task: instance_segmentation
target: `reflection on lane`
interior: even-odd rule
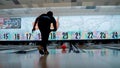
[[[0,68],[51,68],[49,67],[56,68],[75,68],[79,67],[84,68],[98,68],[96,67],[101,66],[101,68],[119,68],[120,64],[118,63],[120,63],[119,58],[120,60],[120,52],[119,50],[103,49],[87,49],[86,48],[85,53],[72,53],[74,52],[68,53],[70,52],[62,53],[63,52],[59,49],[49,49],[50,54],[47,56],[43,56],[39,55],[39,52],[37,51],[32,52],[24,54],[14,54],[16,53],[8,54],[0,54]],[[69,51],[68,49],[67,51]]]
[[[97,56],[95,55],[104,56],[120,56],[120,51],[118,50],[105,49],[89,49],[85,51],[87,52],[86,53],[90,56]]]

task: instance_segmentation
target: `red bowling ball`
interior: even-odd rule
[[[65,44],[64,44],[60,47],[64,50],[67,48]]]

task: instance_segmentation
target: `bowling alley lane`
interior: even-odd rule
[[[67,48],[65,52],[62,51],[62,49],[49,49],[50,54],[48,55],[43,56],[45,55],[43,55],[41,56],[37,50],[29,52],[24,54],[22,53],[23,54],[12,53],[8,54],[10,53],[0,53],[0,68],[120,68],[120,60],[119,62],[120,56],[120,51],[118,50],[116,50],[103,48],[101,49],[82,49],[86,52],[75,53],[72,51],[70,52],[69,53]]]

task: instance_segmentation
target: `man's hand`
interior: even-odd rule
[[[49,29],[52,31],[57,31],[57,29]]]

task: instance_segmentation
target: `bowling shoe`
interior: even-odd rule
[[[44,54],[47,55],[50,53],[47,51],[45,51]]]
[[[43,55],[44,54],[43,49],[42,45],[41,47],[40,45],[38,48],[40,54]]]

